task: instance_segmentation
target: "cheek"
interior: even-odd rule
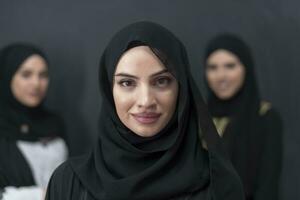
[[[158,97],[159,104],[161,105],[163,109],[171,115],[174,111],[176,107],[178,93],[178,89],[176,87],[176,89],[162,93],[159,94]]]
[[[49,79],[43,79],[42,81],[41,79],[40,86],[41,90],[44,92],[46,92],[48,88],[49,84]]]
[[[126,92],[121,91],[118,89],[114,89],[113,92],[113,96],[116,109],[119,116],[120,117],[126,114],[130,109],[134,103],[134,97],[133,95]]]
[[[239,69],[232,71],[230,74],[230,78],[236,88],[240,88],[243,84],[244,83],[244,79],[245,75],[244,74],[244,70],[240,69]]]
[[[217,81],[216,82],[216,77],[214,72],[206,72],[206,76],[207,82],[209,87],[211,88],[215,85]]]
[[[24,92],[25,94],[26,88],[28,88],[28,81],[20,77],[14,77],[11,83],[11,89],[13,94],[18,96],[23,94]]]

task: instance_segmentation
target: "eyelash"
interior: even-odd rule
[[[166,77],[161,77],[157,78],[154,82],[156,82],[153,84],[160,88],[163,88],[169,85],[171,85],[169,84],[173,81],[172,80],[170,77],[164,76]],[[158,83],[161,81],[166,81],[166,83]]]
[[[121,80],[117,83],[122,87],[131,87],[135,86],[135,81],[133,80],[127,79],[129,80],[125,79],[123,80]],[[126,85],[126,82],[128,84],[129,82],[130,85]]]
[[[235,63],[228,63],[230,64],[225,64],[225,68],[228,69],[234,69],[235,68],[237,64]],[[212,71],[217,70],[218,66],[214,65],[208,65],[207,68],[207,70]]]
[[[171,78],[167,76],[163,77],[159,77],[154,80],[151,84],[156,87],[160,88],[164,88],[168,86],[172,82],[172,78]],[[131,88],[136,86],[136,81],[134,80],[128,79],[124,79],[117,82],[121,87],[127,88]],[[167,82],[160,83],[160,81],[165,81]]]
[[[32,73],[28,72],[25,72],[21,73],[21,76],[26,79],[31,77],[32,75]],[[38,77],[43,78],[48,78],[49,76],[47,72],[45,72],[38,75],[40,76]]]
[[[236,67],[236,63],[231,63],[224,66],[228,69],[234,69]]]
[[[25,78],[29,78],[31,75],[31,73],[25,72],[21,73],[22,77]]]

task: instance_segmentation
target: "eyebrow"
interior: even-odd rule
[[[120,72],[122,73],[115,74],[114,76],[119,76],[131,78],[138,79],[138,77],[130,74],[124,73]],[[161,74],[169,72],[169,70],[168,69],[164,69],[162,70],[152,74],[151,76],[150,74],[150,77],[154,77]]]
[[[227,66],[236,65],[236,62],[228,62],[224,64]]]

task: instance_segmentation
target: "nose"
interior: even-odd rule
[[[155,90],[154,92],[151,87],[147,85],[143,85],[145,86],[141,86],[137,94],[137,106],[140,108],[148,109],[151,108],[155,108],[156,104]]]
[[[223,67],[219,67],[217,71],[216,69],[216,77],[218,80],[222,80],[226,78],[227,74],[226,76],[226,71]]]
[[[40,80],[41,81],[39,77],[37,76],[33,76],[31,80],[31,83],[33,87],[38,88],[40,84]]]

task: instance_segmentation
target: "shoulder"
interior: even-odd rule
[[[72,183],[74,178],[74,174],[73,171],[70,166],[69,161],[67,161],[63,163],[58,167],[56,169],[52,175],[48,185],[46,197],[46,200],[58,200],[67,199],[67,196],[64,196],[69,192],[72,187]]]
[[[73,162],[74,163],[82,163],[87,158],[87,154],[86,154],[79,156],[70,158],[66,161],[61,164],[61,165],[57,167],[52,176],[53,179],[60,178],[60,177],[65,178],[69,178],[67,177],[73,176],[75,175],[74,168]]]
[[[273,107],[271,103],[267,101],[262,101],[260,107],[259,113],[261,117],[268,119],[275,120],[278,122],[282,121],[281,120],[281,118],[280,114],[277,109]]]
[[[266,113],[272,109],[272,104],[270,102],[266,101],[261,101],[259,110],[259,114],[262,116],[266,114]]]
[[[61,200],[70,199],[70,196],[76,196],[81,195],[84,190],[83,186],[82,186],[80,181],[74,170],[74,166],[71,165],[74,161],[74,160],[79,162],[82,161],[82,155],[81,157],[77,157],[69,159],[56,168],[49,182],[47,190],[46,200]]]
[[[261,110],[265,111],[261,113],[260,112],[260,116],[262,121],[262,126],[263,126],[266,133],[270,133],[268,135],[270,136],[269,139],[276,140],[281,140],[281,139],[283,132],[283,121],[280,114],[277,109],[273,107],[271,103],[264,101],[263,101],[261,105]]]
[[[61,185],[66,181],[67,181],[73,177],[74,175],[74,173],[70,165],[69,159],[55,169],[54,173],[52,175],[51,179],[49,183],[49,186],[54,185]]]

